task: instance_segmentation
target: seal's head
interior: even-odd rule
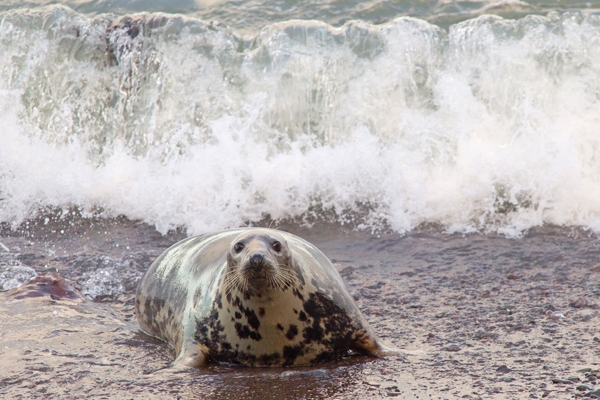
[[[252,230],[237,236],[232,242],[227,258],[227,273],[224,280],[225,292],[229,293],[233,290],[238,290],[249,295],[270,289],[285,290],[294,284],[296,277],[296,273],[293,267],[292,255],[286,240],[279,234],[271,230]]]

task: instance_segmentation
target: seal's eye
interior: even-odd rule
[[[244,244],[240,242],[239,242],[234,245],[234,249],[235,253],[239,253],[243,250],[244,246]]]
[[[281,251],[281,247],[282,247],[280,242],[279,241],[275,241],[274,243],[273,241],[272,247],[276,252],[280,252]]]

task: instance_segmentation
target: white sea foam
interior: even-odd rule
[[[241,40],[224,27],[178,16],[146,15],[137,20],[114,22],[110,15],[89,19],[62,7],[0,13],[0,220],[17,225],[43,207],[102,208],[107,216],[121,214],[153,224],[161,231],[184,225],[190,234],[235,226],[265,217],[283,218],[325,214],[370,229],[388,226],[402,233],[424,222],[442,223],[451,231],[489,230],[515,235],[530,227],[547,223],[584,226],[600,232],[600,19],[573,14],[528,17],[515,21],[486,16],[452,26],[449,33],[419,20],[402,18],[378,27],[353,21],[338,29],[316,22],[291,21],[267,27],[251,41]]]
[[[33,268],[16,263],[11,263],[14,265],[9,265],[3,262],[0,262],[0,291],[5,291],[19,287],[29,280],[37,275],[36,271]]]

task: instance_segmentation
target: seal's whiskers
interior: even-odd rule
[[[297,278],[294,272],[289,270],[280,264],[273,275],[273,281],[275,284],[274,286],[282,290],[284,290],[293,285],[295,285]]]
[[[248,286],[248,281],[242,274],[237,271],[228,271],[224,278],[223,287],[224,293],[229,294],[234,289],[241,291],[246,290]]]

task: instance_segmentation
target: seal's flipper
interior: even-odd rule
[[[193,342],[193,343],[184,344],[184,347],[178,356],[174,361],[171,368],[178,369],[196,368],[204,366],[208,363],[208,358],[207,354],[203,351],[197,343]]]
[[[402,350],[385,345],[377,338],[373,334],[360,330],[355,335],[355,342],[351,349],[363,354],[377,357],[395,355],[405,355]]]

